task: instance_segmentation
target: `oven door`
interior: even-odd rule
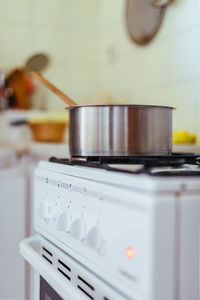
[[[48,283],[44,278],[40,276],[40,281],[39,298],[41,300],[62,300],[62,299],[58,294]]]
[[[33,277],[34,285],[34,300],[64,300],[62,299],[71,300],[79,300],[88,299],[83,295],[76,289],[65,279],[57,272],[53,269],[51,264],[46,260],[41,257],[40,252],[40,237],[36,235],[36,236],[31,237],[24,240],[20,243],[20,253],[29,264],[33,267],[34,271],[34,279]]]

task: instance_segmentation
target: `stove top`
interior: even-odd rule
[[[110,171],[122,172],[136,174],[148,174],[152,176],[200,176],[200,155],[188,154],[183,154],[173,153],[172,155],[166,156],[145,156],[123,157],[74,157],[70,159],[59,159],[52,156],[49,161],[55,163],[71,165],[87,167],[92,168],[98,168]]]
[[[182,300],[194,300],[199,299],[199,276],[190,276],[199,272],[199,234],[200,212],[200,155],[186,154],[172,154],[171,156],[147,157],[108,157],[60,159],[52,157],[49,162],[41,161],[35,171],[34,196],[35,228],[36,232],[42,235],[65,252],[81,266],[91,270],[94,281],[79,269],[78,274],[84,281],[78,281],[74,265],[69,261],[62,260],[67,268],[60,265],[65,274],[77,283],[81,284],[91,299],[99,299],[97,282],[98,278],[114,290],[126,295],[123,297],[115,297],[104,291],[100,299],[144,299],[159,300],[163,298],[163,287],[165,287],[166,299],[177,299],[176,290],[180,295]],[[40,252],[49,258],[58,267],[56,256],[48,255],[47,251]],[[52,254],[55,253],[44,244],[45,249]],[[193,294],[189,295],[188,290]]]

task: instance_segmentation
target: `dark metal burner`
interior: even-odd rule
[[[49,161],[54,162],[66,164],[79,165],[89,166],[90,164],[91,163],[96,165],[97,164],[101,164],[99,165],[106,164],[143,164],[143,165],[156,167],[157,166],[180,166],[184,164],[191,164],[200,165],[200,153],[199,155],[189,154],[183,154],[173,153],[172,155],[166,156],[138,156],[116,157],[81,157],[73,157],[69,159],[58,159],[54,157],[51,157]]]
[[[136,174],[148,174],[152,176],[200,176],[200,155],[188,154],[183,154],[173,153],[172,155],[166,156],[152,156],[114,157],[74,157],[70,159],[58,159],[52,156],[49,161],[51,162],[63,164],[105,169],[109,171],[113,171],[129,173]],[[142,166],[138,169],[134,170],[118,169],[116,165],[138,165]],[[186,168],[185,166],[188,165],[192,167]],[[192,168],[194,165],[194,169]]]

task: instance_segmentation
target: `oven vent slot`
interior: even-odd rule
[[[51,264],[55,271],[59,274],[65,278],[65,282],[69,282],[78,290],[86,297],[90,300],[96,300],[96,297],[101,297],[102,300],[111,300],[111,299],[101,294],[101,291],[98,291],[98,287],[96,287],[93,281],[94,280],[86,280],[84,276],[83,277],[81,273],[77,272],[77,270],[73,264],[71,263],[70,259],[63,260],[64,256],[60,255],[52,250],[45,244],[43,245],[45,246],[41,245],[40,252],[41,257],[42,257],[50,264]],[[89,279],[89,277],[85,277],[88,279]]]
[[[41,248],[52,257],[53,255],[51,252],[44,247]]]
[[[59,259],[58,258],[58,262],[61,266],[62,264],[62,268],[63,267],[70,272],[71,272],[71,268]]]
[[[43,254],[42,253],[42,257],[51,264],[52,264],[52,262],[48,257]]]
[[[42,246],[42,252],[41,250],[42,253],[41,254],[43,258],[51,264],[53,264],[52,257],[53,259],[53,255],[46,247]]]
[[[94,291],[95,290],[93,286],[90,284],[84,279],[80,276],[78,275],[77,277],[79,278],[77,279],[83,283],[92,290]]]
[[[89,299],[94,300],[94,297],[92,296],[80,286],[78,285],[77,284],[78,289],[82,291]]]
[[[71,278],[68,273],[71,272],[71,268],[62,261],[59,259],[58,260],[58,266],[57,270],[70,281],[71,281]]]
[[[64,272],[59,268],[57,268],[60,273],[66,278],[70,281],[71,281],[71,278]]]

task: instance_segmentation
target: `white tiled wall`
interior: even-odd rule
[[[128,36],[125,19],[125,10],[126,0],[0,0],[0,34],[1,38],[0,59],[0,69],[6,69],[22,65],[28,56],[37,52],[47,52],[51,58],[51,64],[44,74],[56,85],[80,103],[104,101],[112,99],[118,103],[128,103],[170,105],[178,108],[174,113],[174,128],[190,130],[200,135],[200,95],[200,0],[175,0],[168,10],[160,31],[152,43],[145,47],[140,47],[131,42]],[[63,108],[62,102],[46,90],[45,92],[48,99],[48,109]]]
[[[99,51],[98,42],[99,37],[97,33],[98,27],[98,0],[14,0],[0,0],[0,34],[1,38],[0,57],[0,69],[8,69],[18,66],[22,66],[27,58],[32,54],[39,52],[44,52],[50,55],[51,59],[51,63],[48,69],[43,73],[46,77],[80,103],[85,102],[88,98],[92,99],[99,91],[99,77],[97,52]],[[46,91],[46,98],[48,98],[48,105],[49,109],[60,108],[64,106],[61,101],[54,96],[51,92]]]
[[[152,43],[145,47],[141,47],[134,44],[130,40],[127,34],[125,18],[125,0],[101,0],[101,15],[100,30],[102,37],[101,52],[102,50],[101,63],[103,71],[105,89],[109,91],[119,103],[123,102],[147,104],[171,105],[177,108],[174,114],[174,129],[185,129],[193,131],[200,135],[200,123],[199,119],[200,111],[200,11],[200,0],[175,0],[168,10],[160,31]]]

